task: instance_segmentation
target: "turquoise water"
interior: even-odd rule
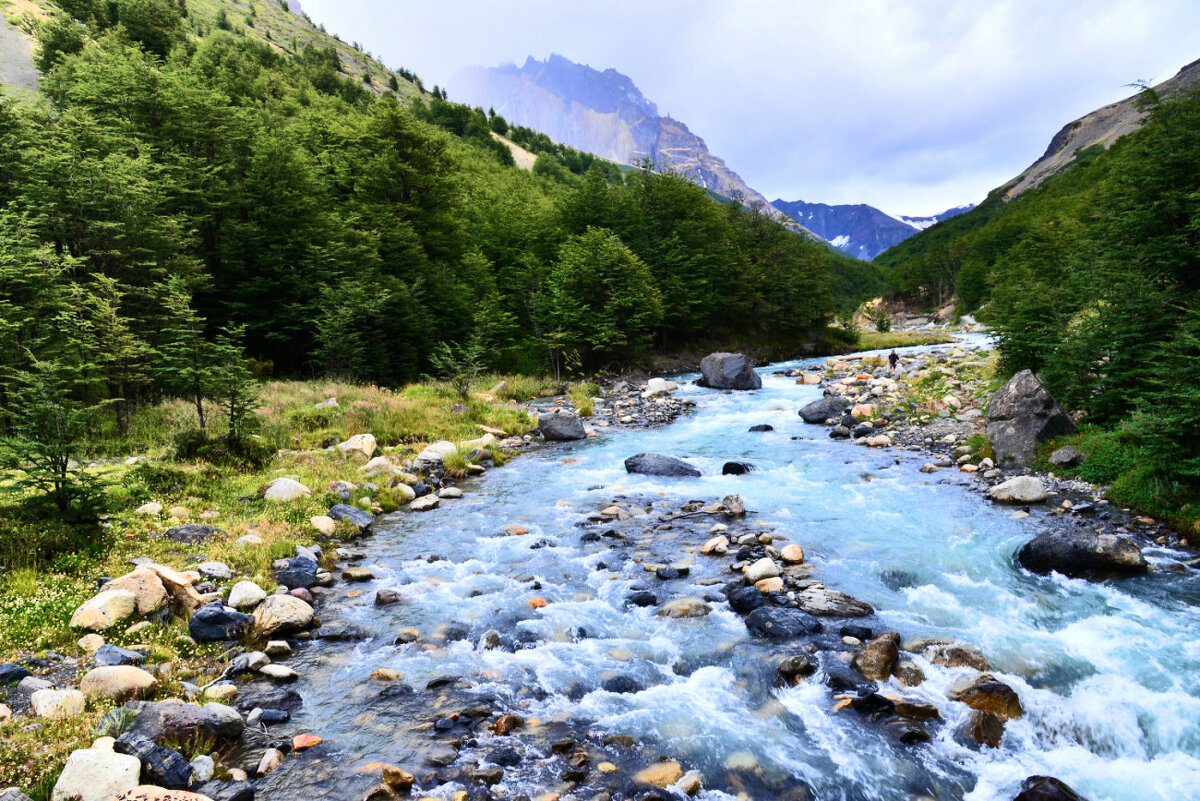
[[[921,453],[871,450],[829,440],[823,427],[804,425],[795,412],[822,392],[770,374],[806,361],[764,368],[762,391],[730,394],[684,385],[678,394],[697,402],[695,414],[660,430],[608,432],[585,442],[540,449],[465,486],[467,497],[430,513],[394,515],[364,545],[377,582],[339,587],[320,616],[354,623],[378,635],[364,642],[309,645],[288,663],[304,675],[297,688],[306,700],[289,729],[324,736],[321,757],[294,756],[260,788],[260,798],[351,798],[373,783],[358,767],[379,759],[412,768],[433,738],[411,728],[472,698],[598,739],[606,734],[632,735],[639,747],[611,757],[625,771],[667,755],[705,774],[705,797],[776,797],[802,779],[819,799],[1008,799],[1031,773],[1057,776],[1094,801],[1200,798],[1200,630],[1194,609],[1200,586],[1193,570],[1101,583],[1029,575],[1014,564],[1014,552],[1045,523],[1039,515],[1018,522],[971,490],[965,474],[920,474]],[[782,649],[751,641],[740,618],[720,602],[700,620],[672,620],[622,604],[634,584],[658,590],[661,598],[712,595],[730,560],[698,556],[704,535],[648,530],[620,544],[581,541],[580,523],[619,496],[643,498],[677,510],[686,499],[711,500],[739,493],[759,524],[803,546],[819,580],[872,603],[879,612],[867,625],[913,637],[948,637],[979,648],[1021,697],[1025,718],[1009,722],[1000,749],[967,748],[955,733],[968,711],[945,697],[948,686],[971,670],[942,668],[915,657],[928,679],[917,688],[884,685],[883,690],[936,704],[943,714],[928,744],[900,747],[852,711],[831,712],[835,699],[817,677],[792,688],[776,687],[770,659]],[[700,479],[664,479],[626,475],[622,460],[643,450],[685,457],[705,473]],[[498,789],[533,796],[557,785],[531,752]],[[449,622],[469,636],[437,647],[390,645],[397,629],[411,626],[428,637]],[[658,562],[693,561],[691,576],[663,584],[630,559],[640,555]],[[605,692],[598,683],[613,674],[633,675],[647,689],[626,695]],[[475,645],[488,628],[527,647],[483,650]],[[386,695],[368,675],[380,666],[399,670],[404,676]],[[372,606],[375,588],[399,588],[407,602],[383,608]],[[748,460],[759,468],[748,476],[720,476],[727,460]],[[745,788],[730,785],[729,766],[755,765]],[[1148,559],[1161,565],[1188,557],[1165,549],[1149,549]],[[458,689],[425,691],[428,681],[459,676]],[[501,536],[509,522],[529,528],[529,537]],[[422,787],[422,794],[449,796],[456,786]],[[746,433],[757,423],[771,423],[773,433]],[[536,612],[526,604],[536,595],[550,603]],[[468,748],[463,761],[476,764],[480,755]]]

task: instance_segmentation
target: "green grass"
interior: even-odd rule
[[[594,398],[601,391],[597,384],[589,382],[582,382],[571,386],[568,390],[568,394],[575,406],[578,413],[581,417],[590,417],[594,412]]]
[[[852,350],[877,350],[926,345],[947,344],[955,341],[955,337],[951,334],[938,331],[910,331],[881,333],[873,331],[863,331],[858,333],[858,341]]]

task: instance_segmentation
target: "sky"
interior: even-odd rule
[[[453,100],[453,76],[468,66],[517,63],[555,53],[602,70],[611,67],[629,76],[661,112],[682,121],[751,186],[769,198],[831,203],[867,203],[893,214],[924,215],[981,199],[1041,156],[1053,135],[1066,123],[1132,93],[1128,85],[1140,79],[1158,83],[1200,56],[1200,0],[803,0],[344,0],[300,0],[308,14],[347,41],[356,41],[391,67],[406,67],[421,76],[426,86],[448,85]]]

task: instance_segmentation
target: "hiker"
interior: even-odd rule
[[[894,372],[899,361],[899,357],[895,350],[892,350],[888,357],[889,367],[889,373]]]

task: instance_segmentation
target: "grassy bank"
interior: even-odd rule
[[[0,512],[0,661],[9,662],[54,650],[73,660],[86,656],[76,643],[84,632],[68,627],[72,611],[95,593],[99,576],[121,576],[131,570],[130,559],[143,556],[184,570],[200,559],[225,562],[234,572],[272,592],[271,562],[294,554],[296,546],[325,540],[309,521],[343,499],[327,489],[330,481],[366,482],[363,455],[347,456],[330,446],[362,432],[376,436],[382,454],[398,465],[420,452],[426,444],[441,439],[456,441],[479,438],[485,426],[518,436],[535,426],[518,402],[564,391],[585,399],[595,386],[561,386],[549,381],[513,376],[485,376],[476,380],[465,403],[450,383],[424,382],[399,391],[328,381],[266,383],[261,389],[257,436],[277,453],[259,468],[175,458],[174,439],[195,426],[195,409],[177,401],[139,410],[126,435],[102,429],[84,443],[79,459],[88,463],[87,473],[102,479],[106,517],[98,527],[78,528],[33,513],[14,497]],[[20,785],[33,793],[34,801],[47,796],[68,751],[88,745],[104,708],[91,706],[85,715],[31,734],[25,717],[0,722],[0,786]],[[145,651],[149,663],[172,663],[170,679],[161,683],[160,696],[178,696],[180,679],[202,684],[216,676],[222,644],[195,644],[187,634],[186,623],[177,620],[166,626],[144,626],[129,632],[122,625],[103,633],[106,642]],[[174,524],[204,521],[223,532],[205,544],[188,545],[153,536]],[[293,477],[312,490],[312,496],[288,502],[265,502],[258,491],[266,482],[282,476]],[[379,479],[379,490],[354,489],[349,503],[394,511],[403,501]],[[161,515],[138,514],[136,510],[150,501],[162,505]],[[256,534],[261,543],[238,546],[238,538]],[[352,539],[355,529],[339,528],[333,538]],[[315,408],[330,397],[338,399],[336,408]],[[499,397],[489,392],[503,381]],[[0,703],[11,689],[0,687]]]
[[[901,331],[884,333],[872,331],[862,331],[858,333],[858,340],[853,350],[865,351],[929,345],[947,344],[955,341],[953,334],[942,331]]]

